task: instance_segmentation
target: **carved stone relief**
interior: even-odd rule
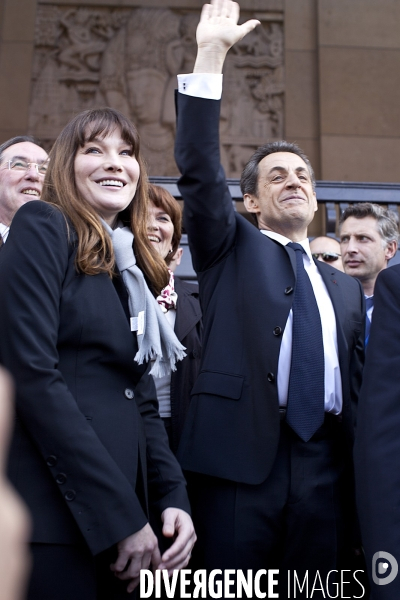
[[[176,86],[176,74],[192,71],[196,53],[195,34],[199,13],[180,10],[143,8],[134,9],[69,7],[39,4],[36,25],[36,36],[30,112],[30,132],[43,140],[49,148],[62,128],[74,114],[90,107],[108,105],[119,109],[131,118],[138,128],[142,142],[142,148],[152,175],[177,175],[177,170],[173,156],[175,116],[174,111],[174,90]],[[283,66],[283,23],[266,21],[232,50],[226,64],[221,129],[224,163],[228,177],[237,177],[252,151],[266,140],[283,136],[284,79]]]

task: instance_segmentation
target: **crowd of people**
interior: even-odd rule
[[[110,108],[92,109],[77,115],[61,132],[48,156],[38,141],[26,135],[13,138],[0,146],[0,364],[10,372],[15,384],[15,416],[12,436],[10,430],[11,385],[9,375],[0,370],[0,540],[0,600],[120,600],[138,592],[141,570],[156,569],[172,573],[180,569],[255,572],[277,569],[279,598],[330,598],[328,586],[341,584],[341,597],[392,600],[400,594],[396,557],[400,560],[399,498],[400,484],[395,467],[399,446],[398,372],[400,307],[400,266],[386,268],[398,249],[398,224],[394,213],[370,202],[348,207],[340,217],[339,239],[322,236],[309,241],[307,233],[317,207],[314,172],[308,158],[296,144],[283,141],[268,142],[251,156],[240,179],[244,202],[257,227],[235,212],[220,160],[218,135],[224,60],[229,49],[260,23],[253,19],[238,26],[239,6],[229,0],[214,0],[203,8],[197,32],[198,51],[193,73],[178,75],[176,159],[181,175],[178,185],[184,201],[184,221],[199,285],[189,284],[173,274],[181,258],[182,211],[180,205],[164,188],[149,183],[136,128],[121,112]],[[302,585],[291,596],[291,572]]]

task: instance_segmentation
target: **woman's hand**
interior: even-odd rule
[[[119,542],[117,546],[118,550],[118,557],[115,563],[110,566],[111,569],[120,580],[130,580],[127,589],[128,594],[133,591],[139,583],[140,569],[146,569],[151,565],[156,569],[160,563],[161,558],[157,539],[150,525],[146,524],[141,530]]]
[[[162,555],[160,564],[158,566],[159,570],[167,569],[170,576],[173,570],[184,568],[189,562],[194,544],[197,538],[195,532],[192,520],[188,513],[178,508],[167,508],[162,512],[163,527],[162,532],[165,537],[171,538],[175,536],[175,541],[167,551]]]

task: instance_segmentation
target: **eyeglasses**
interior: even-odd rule
[[[37,174],[43,176],[46,174],[48,167],[48,161],[40,164],[32,162],[28,162],[18,158],[19,159],[12,159],[5,162],[4,164],[7,164],[9,170],[24,171],[28,171],[31,166],[35,166]]]
[[[341,258],[341,254],[333,253],[314,253],[312,254],[313,258],[314,258],[318,260],[320,256],[326,262],[332,262],[336,261],[340,256]]]

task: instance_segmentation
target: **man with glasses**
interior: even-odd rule
[[[319,260],[328,264],[343,272],[344,270],[340,250],[340,243],[334,238],[326,236],[319,236],[310,241],[310,248],[313,258]]]
[[[45,174],[47,167],[48,155],[32,136],[17,136],[0,145],[0,250],[7,238],[12,219],[19,208],[28,201],[40,199]]]
[[[398,227],[396,214],[376,204],[368,203],[361,203],[348,206],[340,218],[339,228],[340,236],[340,243],[345,273],[360,280],[362,285],[366,301],[366,321],[365,342],[366,346],[368,342],[374,303],[374,288],[378,274],[388,266],[388,262],[396,253],[398,245]]]

